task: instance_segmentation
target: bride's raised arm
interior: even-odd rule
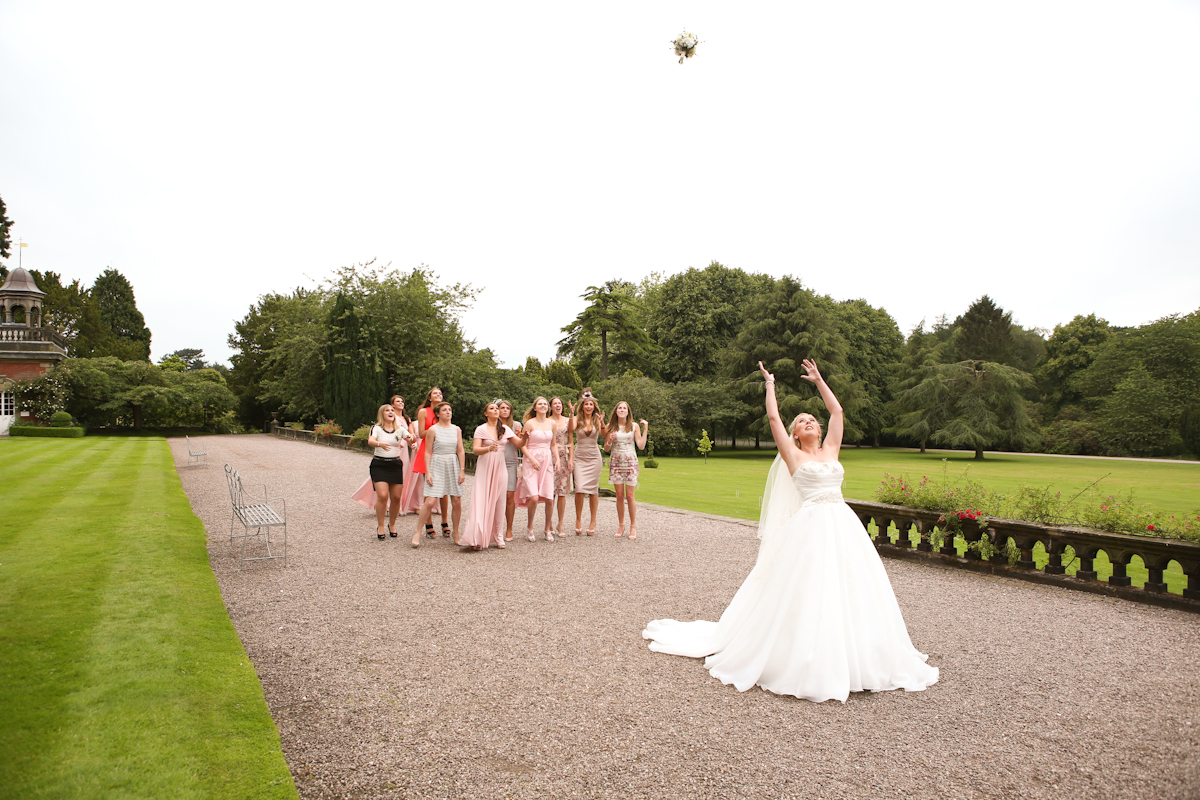
[[[771,429],[779,454],[786,463],[789,469],[789,476],[798,467],[801,460],[799,450],[794,442],[791,434],[781,419],[775,394],[775,376],[766,369],[760,360],[759,367],[766,384],[766,410]]]
[[[822,444],[823,449],[833,449],[835,456],[840,452],[844,430],[844,414],[840,403],[821,375],[814,361],[810,359],[803,359],[802,365],[807,374],[800,377],[815,384],[830,415],[828,423],[828,428]]]

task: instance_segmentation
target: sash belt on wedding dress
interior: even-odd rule
[[[805,507],[816,504],[839,503],[845,502],[841,492],[837,490],[832,490],[824,492],[805,498],[801,507]]]

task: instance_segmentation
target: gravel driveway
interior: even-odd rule
[[[442,538],[414,550],[408,546],[415,518],[402,518],[400,539],[376,540],[373,514],[348,499],[367,474],[369,456],[261,435],[205,437],[209,467],[188,467],[183,439],[170,440],[191,506],[208,528],[210,559],[234,625],[257,670],[302,798],[462,797],[781,798],[1199,798],[1200,789],[1200,615],[902,561],[884,560],[915,645],[941,670],[941,681],[923,693],[854,694],[847,703],[815,704],[754,689],[742,694],[710,677],[699,661],[650,652],[639,632],[651,618],[716,619],[754,563],[757,545],[753,525],[647,505],[640,510],[639,541],[616,540],[614,501],[601,499],[598,536],[531,543],[518,536],[505,551],[463,552]],[[227,538],[231,513],[222,469],[226,462],[287,500],[290,535],[288,566],[268,561],[238,570]]]

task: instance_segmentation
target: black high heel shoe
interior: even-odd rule
[[[449,538],[452,536],[450,526],[445,522],[441,522],[442,536],[445,538]]]
[[[427,538],[431,539],[435,538],[435,531],[434,527],[432,523],[426,523],[425,528],[425,534]]]
[[[393,530],[389,530],[388,534],[390,538],[395,538],[399,535],[398,534],[397,532]]]

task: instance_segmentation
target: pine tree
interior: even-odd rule
[[[856,416],[868,401],[862,382],[849,371],[846,344],[831,313],[795,278],[785,276],[769,291],[756,297],[746,308],[746,324],[723,354],[727,376],[736,379],[744,400],[761,408],[763,388],[757,365],[760,361],[777,376],[776,389],[781,417],[787,425],[797,413],[806,412],[822,416],[826,413],[821,399],[811,384],[801,378],[805,372],[800,364],[806,357],[814,360],[845,411],[845,441],[857,441],[864,433]],[[764,411],[754,426],[765,434],[770,430]]]
[[[1011,364],[1016,356],[1016,345],[1013,337],[1011,313],[999,308],[989,296],[985,295],[969,307],[967,311],[955,321],[955,358],[961,361],[972,360]]]
[[[0,258],[9,258],[11,255],[11,243],[10,230],[13,223],[6,215],[6,207],[2,198],[0,198]],[[0,278],[7,276],[7,269],[4,269],[4,273]]]
[[[128,280],[116,270],[110,268],[105,270],[96,280],[89,294],[98,311],[101,320],[117,340],[135,345],[130,352],[128,360],[149,360],[151,333],[147,327],[143,316],[137,307],[132,286]]]
[[[335,298],[328,320],[329,332],[325,363],[324,404],[326,413],[346,431],[353,431],[362,425],[374,422],[378,407],[386,401],[386,375],[369,326],[365,325],[349,298],[340,292]]]

